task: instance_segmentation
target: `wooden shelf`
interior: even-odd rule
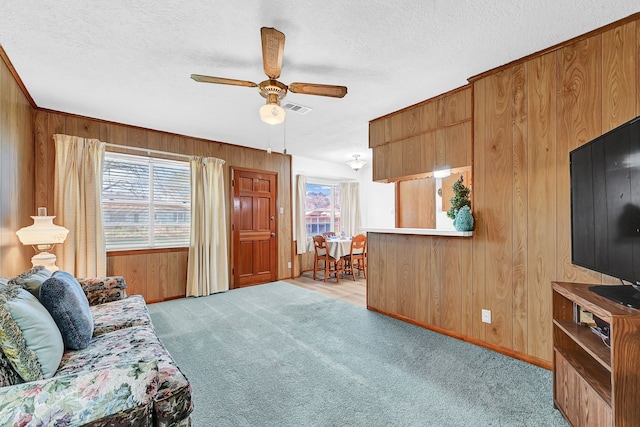
[[[609,348],[603,343],[601,338],[594,333],[587,327],[579,325],[572,321],[562,320],[553,320],[554,324],[564,331],[564,333],[580,346],[585,349],[586,352],[600,363],[607,371],[611,372],[611,353]]]
[[[637,426],[640,418],[640,375],[640,311],[613,302],[590,291],[587,284],[552,282],[553,294],[554,392],[554,403],[572,425],[601,427],[605,426],[628,427]],[[609,324],[610,336],[610,347],[604,344],[602,339],[585,326],[576,323],[574,317],[576,306],[583,308]]]

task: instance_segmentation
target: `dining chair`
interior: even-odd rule
[[[342,257],[343,261],[343,269],[345,274],[351,274],[354,281],[355,281],[355,272],[357,271],[359,276],[361,270],[363,273],[366,280],[366,245],[367,239],[364,234],[358,234],[352,238],[350,252],[349,254]]]
[[[330,232],[326,232],[322,233],[322,235],[325,239],[331,237],[335,237],[336,235],[336,233],[332,231],[328,231]]]
[[[314,269],[313,278],[316,280],[320,260],[324,262],[324,282],[326,282],[328,277],[331,273],[335,273],[336,281],[339,282],[339,277],[342,272],[342,260],[336,259],[329,254],[327,243],[325,238],[319,234],[313,237],[315,254],[314,263]]]

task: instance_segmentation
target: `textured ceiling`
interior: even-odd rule
[[[79,1],[3,0],[0,5],[0,42],[38,107],[240,145],[265,149],[269,142],[274,151],[282,151],[284,139],[289,154],[341,163],[360,153],[367,162],[372,157],[368,148],[368,121],[466,84],[469,77],[543,49],[640,11],[640,0],[495,0],[491,2],[438,0],[340,0],[283,1],[139,0]],[[252,88],[197,83],[189,78],[192,73],[260,82],[265,79],[262,68],[260,30],[262,26],[277,28],[286,35],[282,75],[279,80],[286,84],[296,81],[348,86],[346,98],[338,99],[289,93],[285,99],[314,109],[304,116],[289,112],[284,126],[269,126],[259,121],[258,110],[265,100]]]

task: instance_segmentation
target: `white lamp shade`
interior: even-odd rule
[[[53,220],[56,216],[30,216],[34,221],[33,225],[19,229],[16,233],[21,243],[25,245],[50,245],[63,243],[67,236],[69,230],[61,226],[53,224]]]
[[[357,171],[363,167],[363,166],[367,163],[359,159],[359,155],[354,155],[354,160],[345,163],[348,165],[355,171]]]
[[[285,110],[277,104],[266,104],[259,108],[259,114],[262,121],[269,124],[273,125],[280,124],[284,121],[285,117]]]

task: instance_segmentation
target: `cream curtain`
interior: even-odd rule
[[[67,240],[57,250],[59,268],[72,274],[77,277],[93,277],[106,275],[106,252],[102,213],[102,181],[105,143],[98,140],[58,134],[54,134],[55,146],[54,213],[58,224],[70,230]]]
[[[361,224],[359,186],[358,182],[344,182],[339,184],[340,190],[340,230],[345,233],[346,236],[352,236],[358,234]]]
[[[192,157],[190,161],[191,177],[191,223],[190,242],[188,260],[186,296],[204,296],[214,293],[229,290],[228,258],[227,245],[227,230],[224,195],[223,160],[209,157]]]
[[[303,254],[307,252],[307,244],[306,221],[305,209],[306,197],[306,177],[302,175],[297,175],[297,193],[296,216],[296,236],[297,248],[296,250],[297,254]]]

